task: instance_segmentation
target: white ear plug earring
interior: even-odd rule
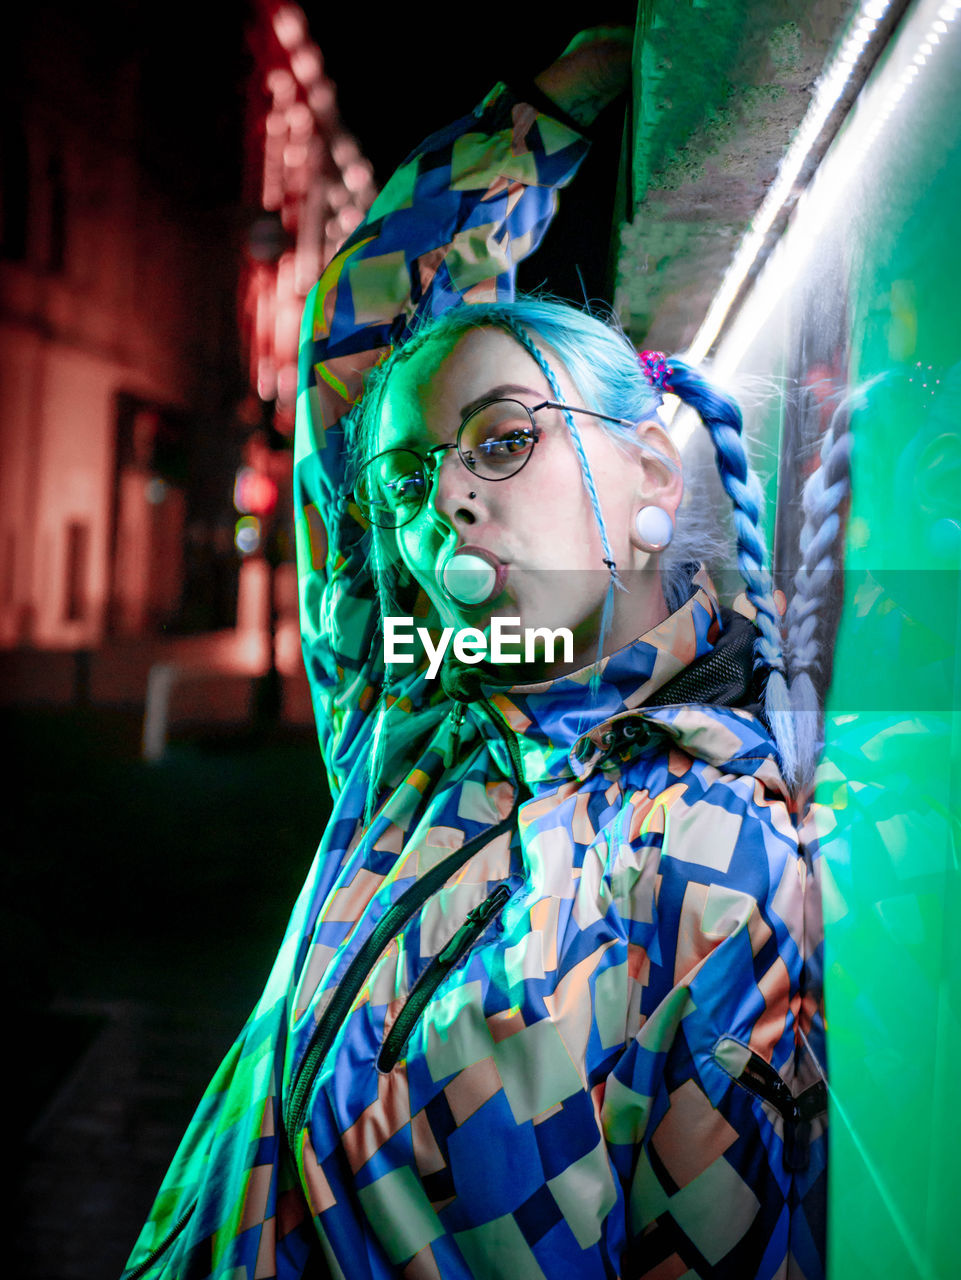
[[[641,507],[634,519],[634,536],[632,540],[640,549],[649,552],[660,552],[670,544],[674,533],[674,523],[670,514],[663,508],[653,505]]]

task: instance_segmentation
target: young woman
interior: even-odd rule
[[[736,407],[680,362],[635,353],[620,334],[568,306],[511,299],[513,264],[536,243],[586,148],[581,130],[623,81],[624,46],[610,32],[584,36],[523,95],[499,85],[475,113],[433,138],[403,166],[325,275],[307,307],[296,473],[303,515],[299,542],[305,646],[335,809],[262,999],[210,1088],[173,1164],[125,1275],[179,1277],[765,1277],[822,1274],[825,1169],[816,864],[782,774],[795,760],[776,614],[759,529],[759,486],[747,464]],[[656,414],[668,386],[701,412],[734,508],[739,557],[757,624],[720,608],[705,570],[676,552],[675,519],[683,488],[677,453]],[[542,629],[516,662],[476,661],[502,620],[513,634]],[[384,643],[384,626],[421,626],[426,650]],[[435,664],[445,630],[461,636]],[[570,645],[552,649],[546,633],[564,630]]]

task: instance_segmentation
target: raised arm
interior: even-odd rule
[[[379,624],[363,530],[348,502],[349,412],[362,393],[363,375],[389,347],[402,343],[419,322],[458,303],[512,298],[516,265],[540,243],[556,208],[556,191],[570,180],[588,149],[582,131],[627,82],[630,51],[629,34],[619,29],[584,33],[522,92],[499,83],[475,111],[430,137],[397,169],[366,218],[331,262],[307,301],[302,328],[295,472],[295,494],[303,646],[321,741],[332,786],[339,787],[366,740],[364,729],[377,702],[383,671]]]

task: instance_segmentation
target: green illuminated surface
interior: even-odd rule
[[[819,797],[836,805],[837,828],[823,843],[831,875],[825,893],[830,1073],[833,1093],[829,1235],[831,1277],[946,1277],[958,1274],[956,1224],[959,1188],[957,1102],[950,1083],[961,1057],[961,877],[958,866],[959,764],[959,570],[961,566],[961,379],[959,361],[961,255],[956,227],[961,201],[961,96],[957,74],[958,32],[951,29],[874,146],[870,188],[859,193],[851,276],[851,383],[883,375],[852,420],[855,442],[846,555],[845,604],[829,701],[828,746]]]
[[[762,380],[787,391],[780,416],[770,400],[746,406],[745,421],[756,463],[778,493],[777,558],[782,570],[797,562],[799,486],[817,461],[817,440],[846,389],[864,393],[851,410],[853,488],[843,553],[842,607],[827,705],[826,748],[818,786],[825,871],[825,975],[831,1108],[828,1239],[830,1280],[939,1280],[961,1274],[956,1221],[961,1200],[961,1123],[952,1082],[961,1057],[961,872],[958,867],[961,782],[961,76],[961,17],[946,21],[938,3],[924,1],[910,8],[797,209],[784,238],[717,352],[716,376],[741,398]]]

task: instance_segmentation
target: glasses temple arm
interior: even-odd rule
[[[552,401],[545,401],[533,407],[529,410],[532,414],[543,408],[559,409],[582,413],[600,420],[631,428],[636,429],[639,423],[590,410]],[[635,441],[638,447],[660,461],[673,472],[680,473],[682,468],[666,455],[651,446]]]

